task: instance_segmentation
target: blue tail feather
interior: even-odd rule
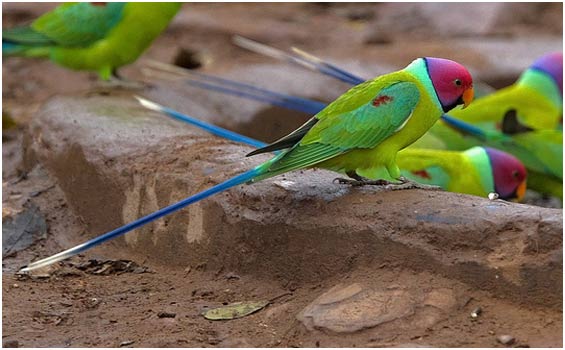
[[[115,238],[151,222],[211,196],[235,186],[242,184],[251,180],[261,174],[261,170],[257,167],[248,171],[236,176],[208,189],[154,212],[150,214],[81,244],[52,256],[35,262],[20,270],[20,272],[25,272],[50,265],[54,263],[68,258],[90,249],[105,242]]]
[[[16,54],[22,51],[23,47],[21,45],[14,43],[10,42],[2,41],[2,54],[3,56],[12,55]]]
[[[187,84],[208,90],[220,92],[232,95],[254,100],[289,109],[300,111],[309,114],[316,114],[328,105],[325,103],[290,95],[271,91],[267,89],[255,87],[255,86],[230,80],[200,74],[200,77],[209,81],[203,81],[188,79],[184,80]],[[217,81],[219,84],[215,84],[210,81]]]
[[[187,123],[198,127],[212,134],[237,142],[239,142],[258,148],[264,147],[266,143],[248,137],[226,129],[207,123],[195,118],[189,116],[164,106],[160,106],[161,108],[160,110],[168,115],[173,118]]]
[[[326,62],[323,62],[323,64],[318,64],[314,63],[319,71],[324,74],[331,76],[337,79],[352,85],[357,85],[365,82],[365,80],[350,73],[344,70]]]
[[[356,85],[364,81],[364,79],[358,77],[344,70],[337,67],[301,50],[294,49],[295,53],[289,53],[261,43],[239,36],[235,36],[233,40],[236,45],[257,53],[267,56],[294,63],[305,67],[309,69],[318,71],[324,74],[329,75],[344,82]]]
[[[487,137],[486,133],[480,128],[450,116],[447,114],[443,114],[441,118],[447,125],[464,134],[472,136],[484,141]]]

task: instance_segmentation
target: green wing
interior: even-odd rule
[[[85,47],[105,37],[108,33],[120,20],[123,14],[125,3],[108,3],[101,5],[94,5],[90,3],[68,3],[60,6],[50,12],[45,14],[39,18],[31,25],[31,29],[36,32],[35,36],[38,41],[36,44],[40,44],[48,40],[57,45],[68,47]],[[27,36],[32,36],[28,32]]]
[[[367,148],[373,148],[390,136],[401,129],[411,115],[419,101],[420,93],[416,84],[409,82],[394,82],[383,87],[377,81],[363,83],[349,91],[315,116],[319,120],[296,146],[289,151],[274,158],[268,169],[270,176],[297,169],[312,166],[323,161],[354,149]]]

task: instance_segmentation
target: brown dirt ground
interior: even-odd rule
[[[258,280],[246,275],[237,276],[228,271],[210,271],[204,263],[182,269],[151,263],[146,273],[117,272],[101,275],[85,273],[68,264],[61,272],[48,278],[20,278],[13,273],[29,261],[55,253],[79,238],[85,227],[67,206],[64,195],[53,178],[31,159],[26,158],[21,145],[27,123],[41,104],[51,95],[69,93],[92,88],[96,80],[93,74],[70,72],[45,61],[14,58],[3,61],[3,111],[8,111],[18,124],[17,128],[3,132],[3,208],[17,210],[30,200],[39,207],[49,227],[47,236],[29,248],[3,258],[2,295],[3,346],[40,347],[239,347],[334,347],[413,346],[492,347],[501,346],[496,340],[497,335],[510,334],[518,338],[514,346],[562,347],[562,311],[544,307],[513,303],[485,292],[474,290],[459,282],[390,264],[379,271],[362,267],[320,282],[273,278]],[[319,331],[307,331],[295,317],[306,305],[335,284],[350,281],[372,286],[395,283],[411,288],[443,287],[454,288],[469,295],[469,302],[457,314],[424,330],[407,330],[400,332],[391,325],[344,335]],[[314,40],[301,28],[313,22],[320,34],[330,29],[346,31],[359,23],[349,23],[345,16],[323,5],[307,4],[264,5],[260,8],[242,4],[194,4],[192,18],[203,17],[198,24],[177,23],[151,47],[146,57],[171,61],[179,40],[188,47],[214,57],[230,57],[214,63],[213,70],[230,69],[237,61],[249,63],[262,60],[231,47],[229,30],[207,29],[205,21],[211,14],[225,18],[226,28],[239,25],[242,33],[257,33],[252,19],[261,18],[262,24],[272,21],[292,23],[279,33],[281,48],[290,42],[322,48],[325,38]],[[199,313],[206,308],[240,300],[277,298],[266,309],[244,318],[232,321],[216,322],[205,320]],[[4,26],[25,22],[53,5],[49,4],[3,4]],[[114,245],[108,245],[104,256],[131,260],[143,266],[146,262],[145,257],[126,252]],[[478,320],[472,320],[468,315],[479,304],[485,311]],[[125,69],[125,76],[136,74],[135,66]],[[175,313],[176,317],[158,317],[161,312]],[[399,53],[389,55],[394,59]]]

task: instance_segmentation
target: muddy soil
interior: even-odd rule
[[[40,228],[27,248],[4,252],[2,268],[2,333],[4,347],[415,347],[419,346],[452,347],[562,347],[562,307],[520,302],[501,294],[493,294],[432,272],[416,270],[393,261],[376,268],[352,263],[352,268],[321,280],[301,279],[301,275],[312,275],[319,266],[305,264],[295,267],[303,272],[293,278],[208,268],[206,261],[188,266],[166,265],[126,249],[121,244],[108,244],[95,255],[86,254],[63,264],[53,274],[31,278],[16,275],[16,270],[30,261],[53,254],[85,239],[85,222],[70,207],[57,181],[29,151],[28,124],[40,107],[51,96],[81,92],[88,93],[97,87],[96,77],[89,73],[68,71],[49,62],[35,59],[11,58],[3,60],[3,116],[10,116],[18,126],[2,132],[3,224],[23,213],[35,213]],[[435,56],[444,53],[456,59],[466,58],[493,86],[503,86],[517,77],[518,69],[492,74],[494,65],[475,47],[458,52],[443,46],[440,38],[455,35],[461,41],[493,37],[507,44],[528,35],[540,37],[538,50],[544,50],[548,38],[561,37],[562,8],[535,6],[544,25],[537,25],[521,7],[517,9],[515,19],[504,16],[496,30],[486,27],[467,36],[435,27],[436,38],[427,40],[417,36],[407,42],[400,41],[394,31],[382,31],[383,13],[394,14],[388,4],[187,4],[166,33],[153,44],[144,57],[170,62],[181,61],[208,72],[222,74],[244,64],[273,63],[231,45],[231,35],[239,33],[283,48],[298,45],[321,55],[325,52],[338,61],[365,72],[370,71],[362,64],[372,58],[391,66],[425,51]],[[402,288],[410,290],[451,289],[457,294],[458,303],[449,314],[423,327],[412,327],[418,320],[402,318],[364,329],[343,333],[322,329],[309,329],[296,317],[311,303],[336,285],[347,285],[359,284],[366,288]],[[208,321],[200,314],[209,308],[246,300],[270,300],[266,308],[243,318],[227,321]],[[31,4],[3,3],[3,26],[26,22],[54,5],[49,3]],[[141,79],[139,64],[123,69],[125,77]],[[288,130],[279,127],[275,130],[263,125],[254,129],[269,131],[269,140]],[[404,22],[403,32],[414,35],[414,26]],[[418,17],[419,25],[431,28],[425,17]],[[292,120],[292,124],[301,124],[305,115]],[[477,317],[470,316],[479,306],[482,311]],[[364,60],[350,60],[354,55],[363,56]],[[506,344],[503,334],[513,337]],[[217,254],[235,254],[228,250]]]

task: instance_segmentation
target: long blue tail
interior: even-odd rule
[[[211,81],[201,81],[190,79],[185,79],[184,83],[204,89],[223,93],[231,95],[245,98],[289,109],[303,112],[312,115],[317,113],[327,106],[325,103],[299,97],[271,91],[266,89],[260,88],[247,84],[211,76],[207,76],[200,74],[202,80],[208,79]],[[214,79],[219,83],[213,83]]]
[[[234,141],[244,143],[256,148],[264,147],[266,144],[262,142],[231,131],[203,121],[193,117],[186,115],[167,107],[158,104],[141,97],[135,96],[136,99],[145,107],[152,110],[163,113],[173,118],[198,127],[212,134]]]
[[[232,41],[239,46],[260,54],[302,66],[312,70],[320,72],[352,85],[357,85],[365,81],[365,80],[338,67],[322,60],[315,56],[294,48],[295,54],[291,54],[258,42],[239,36],[235,36]]]
[[[236,176],[224,182],[182,200],[176,203],[161,209],[141,218],[74,247],[44,259],[35,262],[20,270],[22,273],[50,265],[54,263],[68,258],[92,248],[107,241],[115,238],[160,218],[170,214],[192,204],[218,193],[251,180],[262,173],[257,167],[253,169]]]

